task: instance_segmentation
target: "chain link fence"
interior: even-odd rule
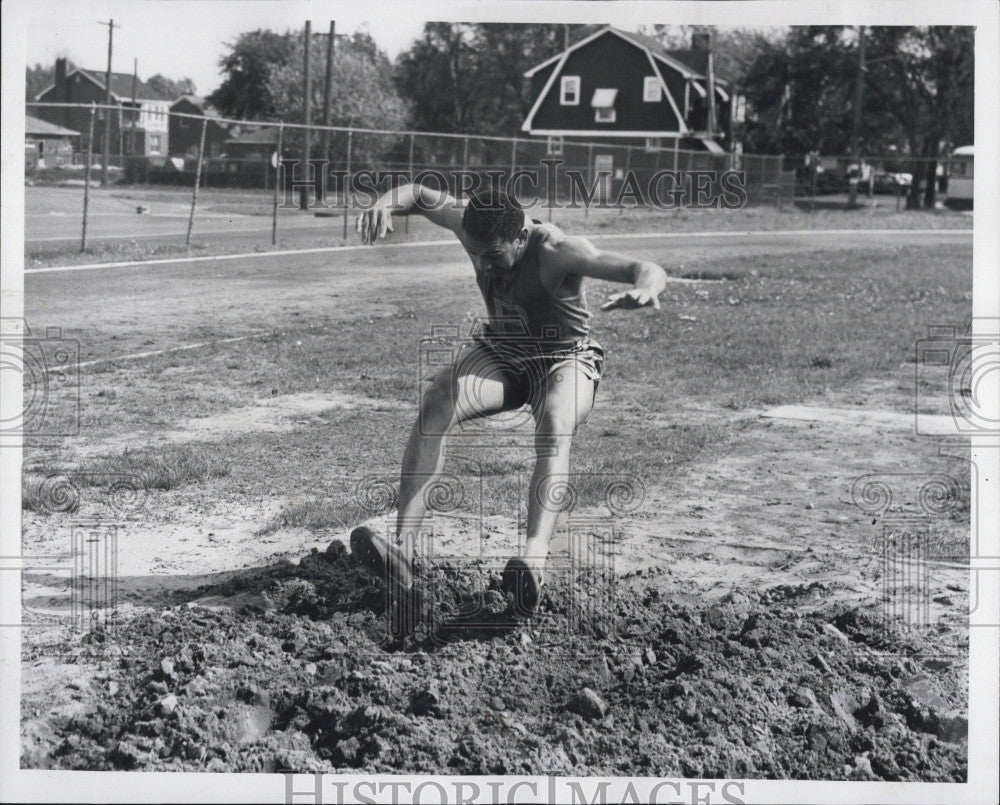
[[[631,145],[564,138],[521,138],[311,126],[309,175],[303,159],[305,127],[299,124],[244,121],[171,112],[157,130],[142,128],[118,108],[91,104],[28,104],[28,113],[68,130],[59,142],[26,139],[25,239],[28,255],[79,250],[127,256],[131,249],[185,249],[207,243],[243,250],[274,245],[328,245],[333,237],[347,237],[354,212],[397,183],[417,180],[459,195],[492,183],[510,188],[539,215],[552,219],[553,210],[576,210],[585,218],[597,210],[618,215],[629,209],[656,211],[680,205],[718,206],[791,202],[796,187],[782,157],[684,150],[674,141],[649,140]],[[112,146],[106,171],[102,164],[105,135]],[[718,178],[729,170],[743,173],[727,185]],[[411,225],[407,215],[402,226],[408,232]]]

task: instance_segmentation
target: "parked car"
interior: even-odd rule
[[[897,193],[908,190],[912,183],[913,179],[912,174],[899,172],[882,172],[876,171],[873,178],[874,188],[874,192],[879,193]]]

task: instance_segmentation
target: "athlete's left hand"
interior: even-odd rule
[[[656,310],[660,310],[660,303],[657,294],[637,288],[633,288],[626,291],[610,295],[601,307],[602,311],[610,310],[618,308],[627,309],[634,309],[642,307],[651,306]]]

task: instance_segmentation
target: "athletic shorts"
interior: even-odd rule
[[[567,347],[554,349],[549,346],[530,339],[515,339],[502,341],[477,334],[459,355],[455,367],[460,373],[464,370],[475,371],[477,362],[499,367],[506,377],[510,393],[505,400],[505,407],[519,407],[525,404],[533,405],[540,400],[547,381],[557,370],[569,366],[577,367],[583,376],[593,382],[594,394],[601,379],[605,354],[603,348],[594,340],[585,338]]]

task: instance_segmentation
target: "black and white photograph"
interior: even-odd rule
[[[111,801],[586,803],[996,803],[1000,665],[1000,110],[1000,8],[993,3],[625,2],[325,2],[321,0],[103,0],[94,3],[3,3],[3,267],[0,300],[0,609],[0,800],[44,802]]]

